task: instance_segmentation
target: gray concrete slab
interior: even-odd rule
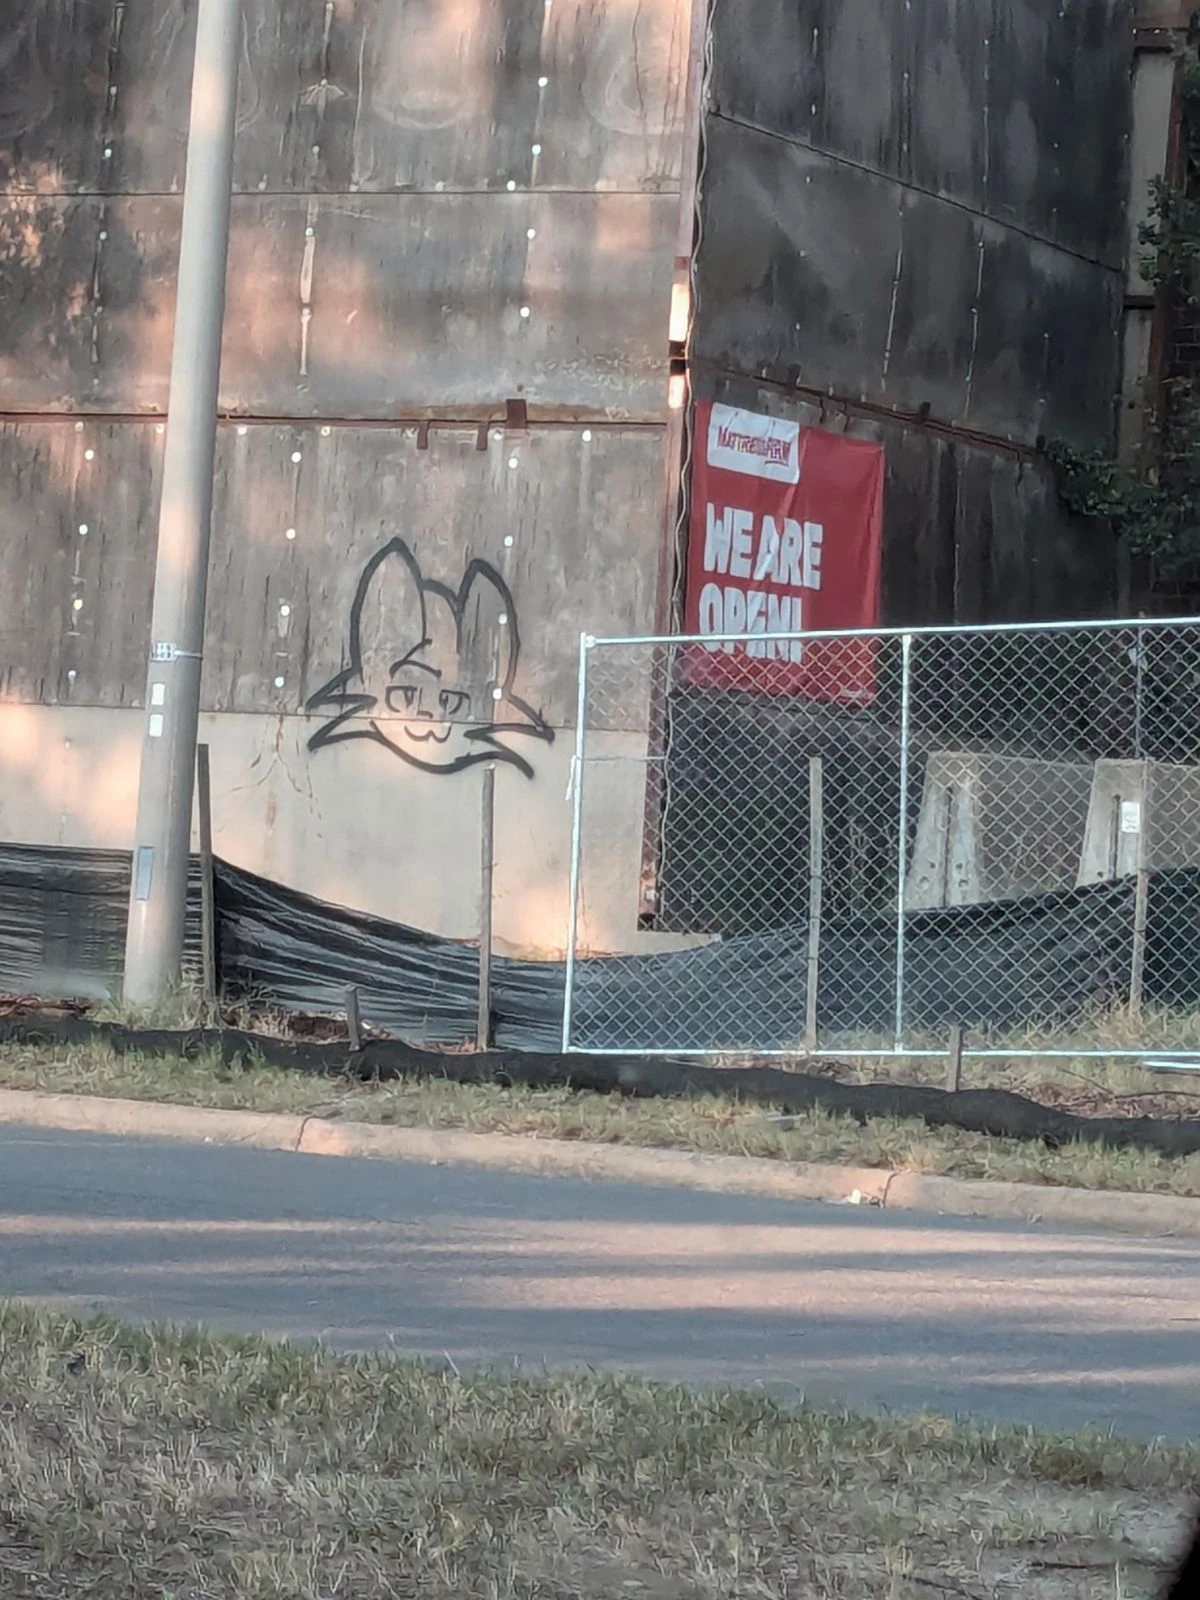
[[[457,1363],[588,1364],[701,1383],[761,1384],[863,1407],[923,1408],[1067,1428],[1095,1422],[1132,1436],[1196,1437],[1200,1422],[1200,1244],[1057,1232],[1037,1227],[908,1216],[576,1181],[11,1129],[0,1131],[0,1290],[78,1311],[323,1339],[348,1350],[391,1344],[398,1352]]]

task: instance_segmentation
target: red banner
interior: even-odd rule
[[[878,627],[884,461],[882,446],[752,412],[704,401],[695,408],[695,441],[686,596],[686,633],[698,635],[746,635],[746,642],[717,644],[689,651],[684,670],[691,683],[712,687],[740,688],[854,702],[869,701],[874,695],[874,649],[871,640],[806,643],[755,637],[772,634]]]

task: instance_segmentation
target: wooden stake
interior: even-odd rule
[[[357,986],[351,986],[346,991],[346,1008],[349,1044],[352,1053],[359,1053],[362,1049],[361,1019],[359,1001],[359,992]]]
[[[961,1087],[962,1062],[964,1038],[963,1024],[955,1022],[951,1028],[947,1067],[947,1090],[951,1093],[958,1093]]]
[[[489,764],[484,768],[481,815],[481,876],[477,1044],[480,1051],[487,1051],[491,1045],[491,978],[494,862],[495,766]]]
[[[215,1005],[217,998],[217,965],[214,861],[213,856],[210,758],[209,745],[202,743],[197,746],[196,774],[199,830],[201,889],[202,992],[206,1005]]]

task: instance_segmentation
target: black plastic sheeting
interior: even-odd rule
[[[364,1020],[414,1043],[451,1046],[474,1038],[477,1008],[477,948],[318,901],[220,862],[217,866],[218,966],[223,994],[298,1012],[342,1012],[348,985],[357,986]],[[910,1029],[943,1032],[956,1020],[974,1031],[1049,1025],[1126,994],[1133,949],[1135,883],[1128,879],[1071,892],[989,905],[912,913],[905,926],[905,1018]],[[805,934],[784,929],[673,954],[586,960],[577,967],[573,1043],[598,1049],[745,1050],[796,1047],[802,1028]],[[49,998],[99,998],[117,990],[123,947],[130,862],[122,853],[0,846],[0,990]],[[874,916],[833,920],[823,928],[818,1010],[823,1040],[833,1046],[889,1031],[894,1016],[896,932],[892,919]],[[1200,869],[1153,874],[1150,886],[1145,998],[1190,1010],[1200,1005]],[[493,963],[493,1034],[498,1049],[552,1051],[560,1047],[563,965],[500,959]],[[193,971],[198,944],[198,881],[193,873],[188,946]]]
[[[358,987],[363,1020],[414,1042],[435,1045],[458,1044],[474,1038],[477,1026],[479,957],[477,947],[322,902],[219,862],[217,866],[218,967],[225,995],[258,999],[293,1011],[344,1012],[347,986]],[[559,964],[492,959],[492,1010],[494,1042],[503,1049],[554,1050],[560,1048],[564,968]]]

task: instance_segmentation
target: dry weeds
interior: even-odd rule
[[[532,1600],[789,1600],[1013,1596],[1034,1600],[1153,1595],[1180,1540],[1188,1487],[1200,1473],[1200,1449],[1126,1444],[1103,1435],[1059,1439],[1026,1431],[971,1431],[937,1419],[901,1420],[787,1408],[758,1393],[701,1394],[624,1378],[460,1375],[376,1356],[338,1357],[321,1348],[75,1321],[0,1302],[0,1593],[17,1600],[382,1600],[386,1597],[528,1597]]]

